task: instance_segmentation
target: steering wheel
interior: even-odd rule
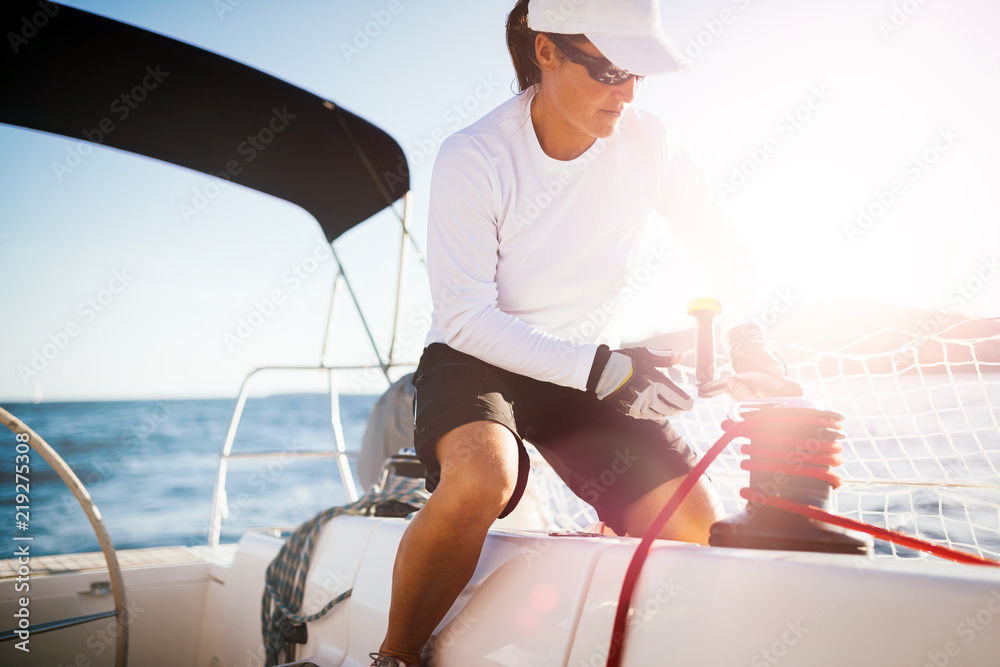
[[[20,461],[30,462],[29,447],[33,449],[53,468],[77,499],[86,514],[97,537],[106,560],[110,574],[114,601],[114,611],[54,621],[28,630],[38,632],[53,630],[113,616],[117,618],[119,629],[117,639],[115,667],[125,667],[127,662],[129,625],[126,616],[125,593],[124,581],[112,542],[100,514],[84,485],[68,465],[50,445],[19,419],[0,407],[0,421],[16,434],[15,450]],[[18,637],[17,630],[11,630],[0,635],[0,641],[8,641]]]

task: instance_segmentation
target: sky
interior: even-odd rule
[[[1000,5],[990,0],[939,2],[860,0],[714,0],[662,2],[664,30],[693,64],[689,71],[648,78],[634,104],[661,116],[704,162],[718,196],[745,231],[747,255],[761,273],[759,296],[749,313],[790,301],[795,307],[866,301],[994,317],[1000,310],[1000,192],[1000,127],[995,120],[1000,101]],[[319,365],[335,267],[316,221],[294,205],[236,186],[217,191],[205,175],[79,141],[0,125],[0,280],[7,308],[0,334],[0,401],[38,401],[234,397],[248,371],[263,365]],[[67,4],[147,28],[234,58],[336,102],[388,131],[406,151],[412,174],[412,231],[419,247],[424,248],[430,170],[440,138],[472,122],[513,95],[514,79],[502,28],[512,1],[314,0],[186,0],[144,3],[91,0]],[[398,219],[386,211],[346,234],[334,243],[384,354],[389,347],[400,244]],[[623,334],[633,340],[687,324],[682,305],[700,289],[696,267],[680,255],[623,308]],[[406,252],[397,360],[416,361],[426,332],[429,299],[425,272],[415,253]],[[347,364],[374,362],[348,296],[342,293],[325,362]],[[321,376],[277,373],[260,383],[257,392],[322,389]],[[341,391],[373,394],[386,387],[377,372],[342,377]],[[195,217],[181,212],[200,195],[208,204]]]

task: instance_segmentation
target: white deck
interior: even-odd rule
[[[687,667],[751,666],[906,665],[992,666],[1000,663],[1000,569],[835,555],[711,548],[660,541],[651,554],[637,589],[624,665],[677,664]],[[436,632],[437,667],[517,665],[579,667],[604,665],[615,605],[623,576],[637,540],[606,537],[553,537],[531,531],[493,530],[472,581]],[[238,546],[147,549],[120,552],[133,621],[129,664],[139,666],[252,667],[263,664],[259,613],[265,571],[283,542],[269,535],[249,534]],[[349,587],[354,595],[325,618],[308,626],[309,640],[298,653],[324,667],[368,665],[367,653],[377,647],[385,630],[394,553],[407,521],[344,516],[330,522],[317,541],[305,596],[305,612],[313,612]],[[32,559],[32,567],[48,571],[31,579],[31,621],[36,623],[112,609],[111,597],[91,595],[91,584],[108,581],[100,553]],[[30,656],[14,650],[12,642],[0,646],[0,665],[113,665],[113,619],[31,637]],[[0,583],[0,614],[9,619],[16,601],[10,560]]]

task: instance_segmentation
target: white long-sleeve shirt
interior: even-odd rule
[[[597,141],[582,155],[571,161],[554,160],[542,151],[530,118],[530,101],[535,89],[529,89],[443,141],[433,169],[429,204],[428,263],[434,315],[426,343],[442,342],[503,369],[553,383],[584,390],[598,343],[617,348],[619,341],[612,310],[634,266],[649,213],[660,212],[674,232],[694,243],[703,256],[710,235],[704,225],[709,190],[704,171],[684,146],[668,133],[660,118],[627,106],[615,135]]]

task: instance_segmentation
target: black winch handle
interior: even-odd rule
[[[716,396],[724,392],[726,388],[726,379],[715,380],[715,362],[716,356],[715,349],[714,320],[715,316],[721,313],[721,305],[717,299],[708,297],[692,299],[687,306],[687,313],[696,319],[696,343],[695,352],[696,380],[699,397],[706,398]]]

